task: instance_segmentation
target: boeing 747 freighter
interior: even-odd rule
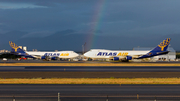
[[[118,51],[112,50],[96,49],[92,49],[84,54],[84,56],[89,58],[96,59],[109,59],[115,61],[128,61],[134,59],[138,59],[147,58],[160,55],[167,54],[169,51],[167,49],[171,39],[169,38],[166,39],[162,41],[164,42],[162,42],[156,47],[152,50],[148,51]]]
[[[59,58],[69,59],[74,58],[79,56],[78,54],[73,51],[64,51],[50,52],[42,52],[36,51],[38,52],[32,51],[23,51],[21,48],[11,41],[9,41],[9,45],[11,46],[12,50],[11,52],[14,54],[26,57],[27,59],[27,57],[32,58],[36,58],[43,59],[48,60],[46,59],[51,60],[57,60]]]

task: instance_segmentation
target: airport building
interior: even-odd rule
[[[155,56],[151,58],[150,59],[150,60],[159,61],[166,61],[170,60],[171,61],[175,61],[176,59],[176,52],[172,47],[168,47],[168,51],[171,51],[167,54],[163,55]],[[133,49],[133,50],[140,51],[149,51],[153,49],[154,48],[148,48],[140,47],[136,47],[134,48]]]
[[[4,50],[0,50],[0,53],[10,53],[10,51],[3,49]]]
[[[25,46],[20,46],[18,47],[25,51],[27,51],[27,47]]]

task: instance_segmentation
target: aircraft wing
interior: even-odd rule
[[[37,55],[31,55],[36,58],[41,58],[43,56]]]
[[[131,59],[129,60],[134,59],[135,59],[140,57],[146,54],[140,54],[138,55],[134,55],[120,56],[112,56],[108,58],[111,60],[126,60]]]

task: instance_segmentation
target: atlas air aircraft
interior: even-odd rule
[[[166,54],[169,52],[167,49],[171,39],[169,38],[166,39],[162,41],[164,42],[162,42],[156,47],[152,50],[148,51],[116,51],[110,50],[96,49],[92,49],[84,54],[84,56],[89,58],[96,59],[107,59],[115,61],[128,61],[133,59],[137,59],[148,58],[155,56]]]
[[[43,59],[47,60],[45,59],[52,60],[57,60],[59,58],[69,59],[74,58],[80,55],[78,55],[78,54],[73,51],[64,51],[50,52],[41,52],[27,51],[23,51],[21,48],[11,41],[9,41],[9,46],[10,44],[12,51],[10,51],[14,54],[22,56],[28,58],[26,57],[32,58],[36,58]]]

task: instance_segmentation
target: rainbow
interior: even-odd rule
[[[94,15],[91,22],[90,33],[89,32],[85,41],[87,43],[85,47],[86,47],[85,49],[85,51],[87,51],[86,49],[88,49],[88,50],[95,47],[96,47],[97,40],[98,39],[94,36],[98,34],[97,31],[100,29],[101,25],[100,27],[101,23],[103,14],[103,12],[105,8],[105,6],[106,0],[97,0],[96,7],[95,5],[95,10],[93,15]]]

